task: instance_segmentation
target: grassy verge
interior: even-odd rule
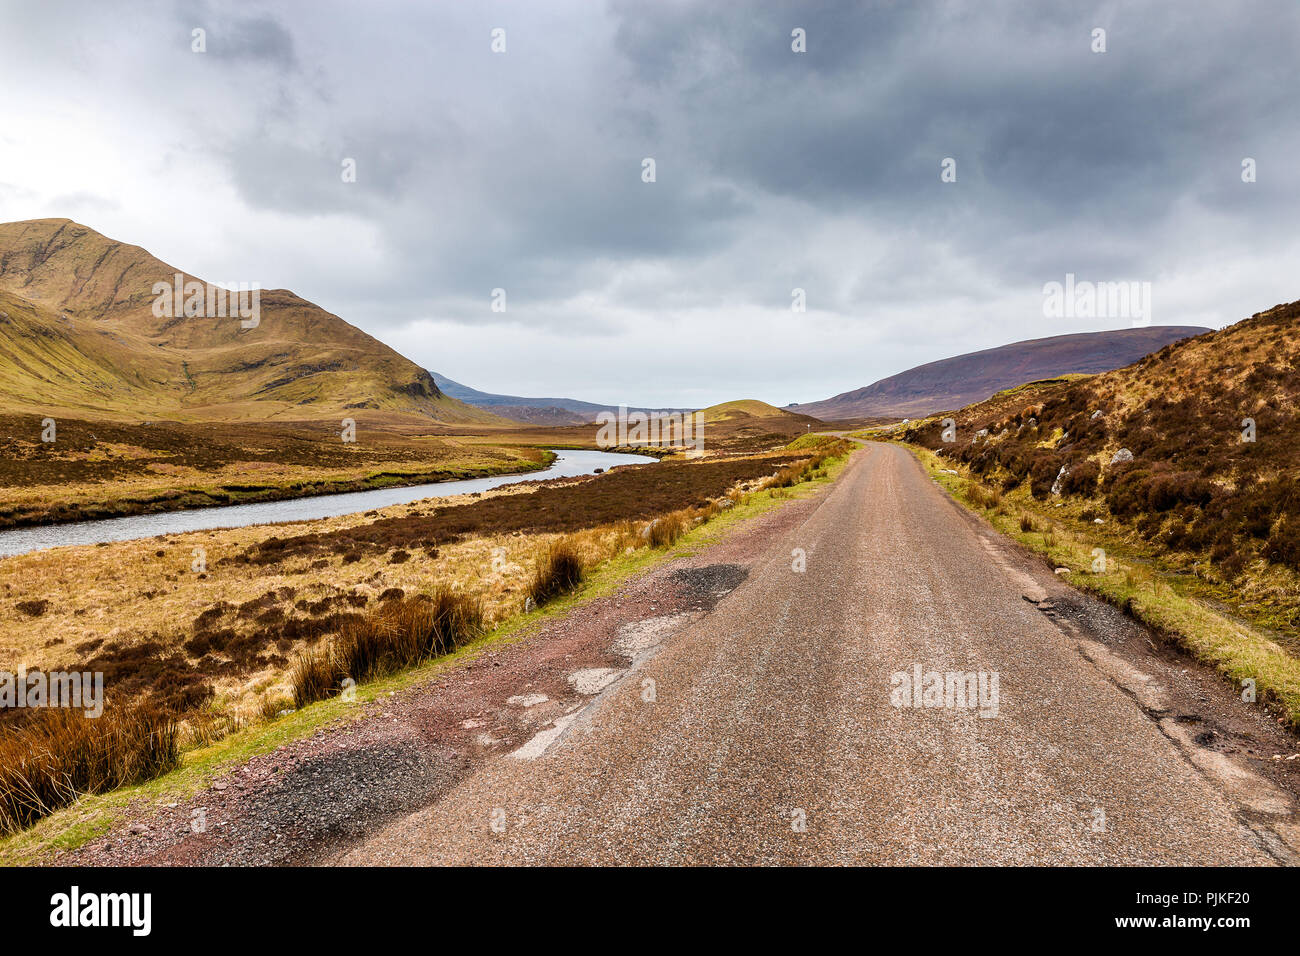
[[[1062,575],[1069,583],[1125,610],[1198,660],[1212,666],[1241,692],[1253,680],[1257,700],[1293,730],[1300,732],[1300,660],[1290,654],[1263,629],[1219,611],[1194,595],[1195,580],[1166,574],[1149,557],[1128,552],[1122,541],[1104,530],[1084,534],[1050,513],[1052,509],[1021,493],[1008,494],[959,473],[949,462],[923,447],[906,445],[931,475],[957,501],[989,522],[995,529],[1048,559],[1054,568],[1069,569]]]
[[[45,861],[51,852],[73,850],[109,831],[114,824],[133,815],[133,805],[181,802],[230,769],[316,732],[327,725],[361,719],[366,709],[358,706],[426,681],[481,654],[485,649],[532,635],[544,622],[567,613],[578,604],[611,594],[630,577],[674,557],[695,552],[712,543],[737,524],[767,512],[786,501],[810,496],[836,479],[854,449],[838,447],[812,457],[797,482],[791,469],[783,469],[777,478],[767,479],[757,491],[730,494],[731,507],[714,509],[705,521],[685,523],[675,511],[659,519],[675,530],[663,545],[627,549],[586,568],[581,582],[568,591],[557,592],[542,606],[507,618],[485,634],[456,647],[449,654],[356,686],[354,701],[332,695],[286,714],[246,726],[211,744],[183,752],[179,768],[157,778],[107,793],[83,796],[77,803],[44,817],[27,829],[0,840],[0,865],[28,865]]]

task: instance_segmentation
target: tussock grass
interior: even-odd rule
[[[541,555],[537,568],[527,587],[527,594],[532,600],[535,606],[540,607],[557,597],[575,590],[582,582],[585,571],[582,556],[572,542],[562,539],[552,543]]]
[[[182,749],[188,749],[209,746],[223,739],[243,726],[244,722],[238,716],[224,711],[206,707],[190,713],[181,721],[181,733]]]
[[[479,637],[485,628],[482,602],[476,597],[441,585],[430,594],[388,602],[346,627],[338,637],[317,648],[304,652],[294,665],[291,677],[295,706],[299,707],[338,694],[346,679],[361,683],[389,675],[451,652]]]
[[[15,832],[86,794],[104,793],[121,786],[146,781],[176,768],[180,762],[179,729],[174,716],[147,703],[118,708],[107,708],[99,718],[88,718],[80,711],[53,707],[36,712],[21,724],[0,730],[0,833]]]
[[[1002,504],[1002,494],[998,489],[985,487],[975,482],[968,482],[965,489],[967,499],[980,508],[990,510],[1000,508]]]
[[[838,458],[851,449],[850,443],[837,439],[833,444],[806,460],[794,462],[780,469],[770,478],[765,481],[764,487],[779,489],[788,488],[803,482],[827,476],[826,466],[829,462]]]
[[[648,526],[647,537],[648,544],[654,548],[661,548],[671,546],[690,528],[690,510],[677,510],[656,519]]]
[[[307,736],[325,724],[356,711],[337,699],[337,688],[326,688],[327,699],[270,722],[240,721],[237,730],[229,733],[221,713],[188,715],[186,724],[211,723],[214,728],[210,745],[186,754],[183,764],[165,775],[86,798],[76,811],[60,810],[21,833],[0,840],[0,865],[48,863],[52,848],[73,849],[104,833],[127,805],[136,801],[176,800],[204,785],[216,774],[255,755],[269,753],[278,746]],[[611,593],[628,576],[659,559],[641,534],[644,524],[628,520],[585,530],[565,536],[582,556],[589,574],[582,588],[598,595]],[[774,495],[751,487],[737,487],[693,510],[696,517],[717,517],[718,530],[771,509]],[[384,677],[358,691],[358,700],[373,700],[386,691],[411,685],[443,665],[439,660]],[[490,640],[506,639],[524,627],[527,618],[514,612],[503,617],[490,616],[486,626],[496,626]],[[495,538],[466,543],[489,553],[495,544],[508,539]],[[826,461],[831,476],[845,464],[843,452]],[[536,539],[519,538],[519,547],[537,547]],[[523,561],[525,552],[511,550],[508,561]],[[700,542],[721,533],[709,527]]]

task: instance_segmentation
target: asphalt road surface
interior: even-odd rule
[[[1055,582],[1049,571],[1027,571],[1025,558],[949,500],[904,449],[876,444],[859,453],[803,523],[771,538],[743,584],[630,668],[586,705],[517,752],[497,756],[430,806],[392,821],[337,858],[349,864],[551,863],[556,864],[1266,864],[1293,861],[1294,809],[1288,795],[1212,753],[1202,753],[1162,714],[1160,683],[1106,652],[1104,635],[1072,633],[1043,611]],[[929,672],[970,674],[985,698],[928,706],[897,678],[920,667],[924,690]]]

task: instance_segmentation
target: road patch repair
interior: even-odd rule
[[[738,525],[702,548],[630,578],[616,592],[580,603],[413,686],[359,706],[360,714],[235,768],[181,805],[136,807],[106,835],[56,862],[400,864],[477,863],[1016,863],[1295,862],[1300,785],[1294,738],[1222,680],[1116,609],[1074,590],[1041,562],[941,495],[905,450],[877,445],[823,490]],[[1008,697],[994,719],[968,721],[890,706],[888,674],[901,661],[940,666],[953,659],[999,674]],[[208,812],[206,833],[185,833],[183,824],[197,807]],[[646,683],[658,695],[646,709]]]
[[[584,668],[571,673],[567,679],[574,692],[584,697],[596,698],[584,707],[571,709],[512,754],[516,759],[532,760],[542,756],[555,744],[559,742],[573,725],[589,710],[598,704],[605,691],[613,687],[642,663],[665,641],[704,615],[701,611],[693,611],[659,616],[625,624],[620,629],[611,649],[614,653],[625,657],[630,664],[629,668]],[[715,596],[728,593],[720,590]]]
[[[519,639],[487,647],[478,656],[427,681],[358,706],[359,713],[227,770],[194,795],[157,804],[136,800],[106,834],[72,851],[53,852],[45,862],[74,865],[268,865],[319,862],[324,855],[346,847],[391,818],[408,814],[435,800],[487,760],[502,754],[528,761],[544,755],[604,693],[671,636],[710,610],[749,573],[743,564],[697,565],[688,555],[628,579],[615,593],[583,603],[563,616],[544,621]]]

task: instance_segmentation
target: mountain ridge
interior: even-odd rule
[[[69,219],[43,219],[0,224],[0,348],[22,359],[0,376],[0,404],[9,409],[66,410],[79,414],[138,417],[253,419],[331,417],[370,411],[456,423],[505,424],[500,418],[443,394],[427,371],[336,315],[286,289],[260,289],[257,326],[244,328],[240,316],[157,314],[154,289],[158,283],[195,282],[212,291],[220,288],[154,257],[141,247],[114,240]],[[41,350],[59,355],[58,364],[40,358]]]

